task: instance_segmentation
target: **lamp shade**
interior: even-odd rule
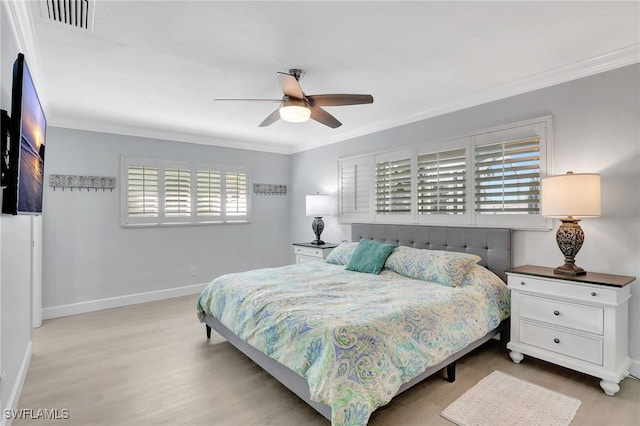
[[[314,195],[306,195],[306,216],[312,216],[317,217],[328,216],[330,213],[330,196],[326,194],[318,194]]]
[[[311,111],[303,100],[288,100],[283,102],[283,103],[279,110],[280,118],[283,120],[290,122],[303,122],[309,120],[311,113]]]
[[[542,180],[541,191],[541,216],[556,218],[573,217],[580,218],[599,217],[601,214],[601,204],[600,175],[596,174],[584,174],[567,172],[567,174],[547,177]]]

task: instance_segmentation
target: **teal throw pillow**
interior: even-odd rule
[[[363,239],[358,244],[345,268],[347,270],[376,274],[379,274],[383,268],[387,258],[395,248],[395,245],[381,243],[371,240]]]

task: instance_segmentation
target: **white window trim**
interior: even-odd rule
[[[121,155],[121,180],[122,184],[121,195],[121,227],[147,227],[221,224],[246,223],[251,222],[251,175],[248,167],[198,162],[186,162]],[[128,217],[128,166],[158,167],[158,217]],[[191,214],[187,217],[165,217],[165,168],[172,168],[187,169],[191,171]],[[197,215],[197,180],[196,171],[203,170],[221,171],[221,206],[222,212],[221,216]],[[225,172],[243,173],[247,175],[247,216],[226,216],[224,211],[225,193]]]
[[[552,224],[550,219],[537,215],[508,214],[486,215],[475,214],[475,180],[474,159],[475,145],[490,143],[499,140],[505,141],[535,136],[540,137],[540,178],[544,178],[552,169],[553,137],[552,116],[545,116],[507,124],[468,133],[455,137],[420,143],[402,149],[388,150],[346,157],[338,159],[338,185],[339,201],[342,197],[341,190],[340,170],[343,164],[351,163],[374,156],[371,187],[371,211],[354,217],[342,214],[342,207],[339,203],[338,223],[353,223],[357,222],[374,223],[409,223],[440,225],[502,227],[526,230],[550,230]],[[417,215],[417,156],[425,153],[429,153],[466,147],[467,165],[467,213],[462,215]],[[412,215],[379,215],[375,213],[375,165],[379,157],[393,156],[396,152],[413,149],[412,184]],[[530,133],[533,127],[535,134]]]

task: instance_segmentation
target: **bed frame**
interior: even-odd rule
[[[506,271],[511,268],[511,230],[494,228],[450,227],[441,227],[420,225],[352,224],[351,229],[352,242],[364,239],[370,239],[375,241],[419,248],[472,253],[481,257],[480,264],[492,271],[506,281]],[[211,329],[216,330],[219,334],[326,418],[331,420],[331,409],[328,405],[311,400],[309,387],[305,378],[266,355],[239,338],[213,316],[205,315],[207,338],[211,336]],[[396,395],[401,393],[445,367],[447,371],[447,380],[451,382],[455,381],[455,362],[459,359],[499,334],[502,341],[508,341],[509,320],[507,318],[494,330],[438,364],[430,367],[423,373],[400,387]]]

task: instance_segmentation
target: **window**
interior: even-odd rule
[[[183,162],[176,162],[164,160],[123,157],[122,164],[124,186],[123,197],[122,226],[244,222],[250,220],[249,174],[244,168],[213,165],[194,164]]]
[[[222,192],[221,187],[221,174],[219,171],[203,170],[197,170],[196,175],[197,184],[196,188],[197,194],[197,199],[196,210],[198,216],[209,217],[222,217],[222,207],[221,196]]]
[[[165,178],[165,183],[164,187],[165,191],[165,215],[168,217],[191,217],[191,171],[188,169],[166,168],[164,172]]]
[[[373,219],[372,206],[372,193],[373,165],[375,160],[373,156],[368,156],[355,159],[339,160],[339,174],[338,179],[340,187],[339,192],[339,207],[342,219],[347,222],[370,221]]]
[[[339,160],[339,177],[340,221],[348,223],[358,221],[439,224],[459,224],[527,228],[549,228],[550,222],[540,215],[540,183],[547,171],[547,158],[551,143],[551,116],[535,119],[481,131],[457,138],[420,144],[412,148],[391,152],[343,159]],[[353,215],[358,203],[358,192],[367,193],[367,188],[371,188],[373,207],[362,211],[361,215]]]
[[[481,145],[475,146],[475,214],[538,214],[540,207],[540,138],[532,138]]]
[[[158,168],[154,167],[134,166],[129,166],[127,170],[128,195],[128,215],[132,217],[157,217],[159,212],[158,201]]]
[[[376,215],[411,215],[412,211],[412,160],[410,152],[403,151],[384,155],[376,156],[375,191],[375,211]]]
[[[225,201],[226,208],[225,208],[227,216],[234,217],[241,217],[247,215],[247,177],[246,173],[228,172],[225,173],[226,203]]]
[[[422,154],[417,156],[418,215],[459,215],[466,214],[467,177],[466,168],[466,148],[461,148],[452,150]]]

